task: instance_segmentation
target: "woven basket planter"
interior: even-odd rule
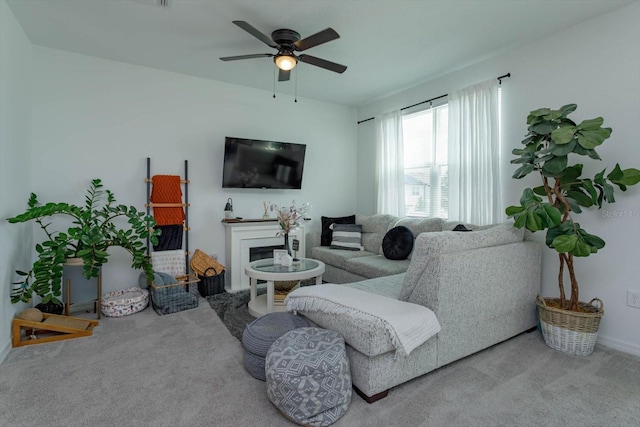
[[[546,302],[559,302],[558,298],[543,298],[538,295],[536,302],[538,309],[542,334],[546,344],[553,349],[572,355],[588,355],[592,353],[595,346],[600,320],[604,314],[603,303],[600,299],[595,298],[588,303],[579,302],[579,307],[585,312],[576,312],[557,308]]]

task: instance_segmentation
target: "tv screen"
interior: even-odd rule
[[[301,189],[306,145],[271,141],[226,137],[223,170],[223,188],[256,188],[279,189]]]

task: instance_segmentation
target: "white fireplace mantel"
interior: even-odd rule
[[[250,253],[250,248],[284,245],[284,238],[276,235],[280,228],[277,221],[256,221],[247,220],[238,222],[224,222],[226,239],[226,266],[225,289],[229,292],[235,292],[250,288],[250,282],[244,271],[246,266],[251,262]],[[305,257],[305,240],[304,225],[290,233],[290,245],[293,239],[297,239],[299,243],[298,257]]]

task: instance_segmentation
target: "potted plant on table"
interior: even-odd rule
[[[602,301],[596,298],[589,303],[579,301],[579,287],[575,272],[574,257],[586,257],[596,253],[606,245],[603,239],[586,231],[576,220],[575,216],[581,213],[583,208],[602,208],[604,202],[614,203],[614,184],[622,191],[640,182],[640,171],[634,168],[623,169],[617,164],[607,175],[605,168],[591,179],[582,177],[583,164],[569,164],[569,155],[585,156],[593,160],[601,160],[595,149],[611,136],[612,129],[603,127],[603,117],[583,121],[577,124],[567,116],[577,109],[576,104],[568,104],[557,110],[542,108],[530,112],[527,118],[528,133],[522,142],[524,148],[514,149],[512,153],[517,156],[511,163],[520,165],[512,177],[519,180],[532,172],[539,172],[543,185],[524,189],[519,206],[508,206],[506,214],[515,219],[514,227],[525,228],[533,232],[546,230],[545,244],[559,254],[559,298],[537,298],[542,333],[547,344],[552,348],[572,354],[588,355],[593,351],[600,320],[604,313]],[[570,295],[567,299],[564,285],[565,269],[569,277]]]
[[[77,258],[83,266],[83,276],[87,279],[99,277],[101,266],[107,262],[109,255],[107,248],[119,245],[132,255],[132,268],[142,269],[148,277],[154,277],[150,259],[146,252],[146,238],[156,245],[159,230],[153,230],[155,223],[154,218],[137,211],[134,206],[117,205],[114,195],[110,190],[104,190],[100,179],[93,179],[88,189],[83,207],[67,203],[49,203],[41,205],[36,195],[32,193],[28,201],[28,210],[7,220],[11,223],[19,223],[35,221],[45,233],[46,240],[36,245],[37,258],[28,272],[17,270],[16,272],[22,279],[14,283],[11,293],[11,303],[29,302],[34,293],[42,298],[43,305],[51,304],[62,307],[62,303],[58,298],[61,294],[63,267],[69,258]],[[65,216],[71,218],[72,224],[65,232],[51,230],[50,217]],[[127,221],[127,226],[121,227],[119,223],[124,217]]]
[[[289,234],[299,228],[305,221],[306,216],[312,206],[307,202],[304,203],[298,208],[294,199],[290,207],[280,207],[274,203],[269,203],[269,210],[277,212],[277,219],[280,229],[275,235],[284,237],[284,248],[289,256],[292,256],[291,248],[289,242]],[[298,285],[299,280],[292,281],[280,281],[274,282],[274,290],[281,300]],[[293,266],[300,262],[297,258],[292,258]]]
[[[305,218],[311,207],[311,206],[308,202],[304,203],[299,207],[297,207],[294,199],[290,207],[280,207],[274,203],[270,203],[270,211],[277,211],[277,218],[280,228],[277,234],[279,236],[284,236],[284,248],[291,256],[291,249],[289,245],[289,234],[305,223]]]

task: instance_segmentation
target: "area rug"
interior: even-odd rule
[[[232,293],[226,292],[205,297],[220,319],[233,336],[240,340],[242,339],[242,334],[246,325],[256,318],[249,313],[247,305],[250,299],[250,292],[248,289]],[[300,286],[309,286],[315,284],[315,279],[308,279],[300,281]],[[259,296],[267,291],[263,288],[258,288],[257,293]]]
[[[240,340],[246,325],[255,319],[248,311],[247,305],[250,299],[250,290],[243,290],[235,293],[224,292],[219,294],[208,296],[206,298],[211,306],[223,323],[233,336]],[[259,290],[259,294],[264,292],[264,290]]]

